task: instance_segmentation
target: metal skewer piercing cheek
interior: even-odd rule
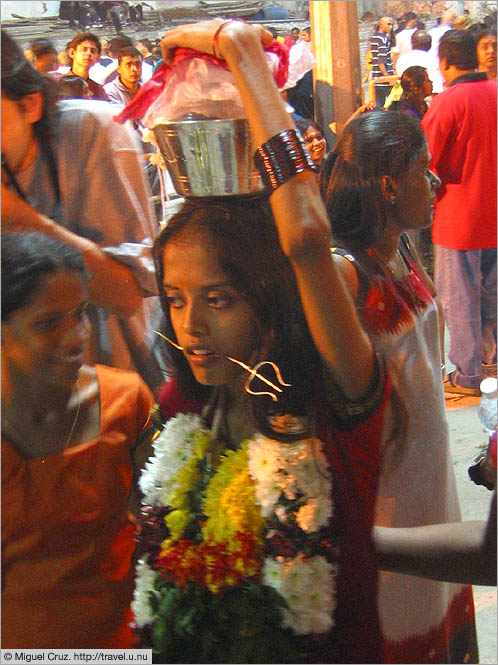
[[[256,392],[251,389],[250,385],[253,380],[257,378],[266,384],[278,393],[282,393],[284,391],[278,386],[257,371],[264,365],[270,365],[275,372],[278,383],[282,386],[290,387],[292,385],[283,381],[278,365],[270,361],[264,361],[260,362],[253,367],[249,366],[243,362],[227,355],[218,353],[217,355],[226,359],[231,362],[240,366],[250,374],[245,384],[244,388],[248,394],[255,395],[267,395],[271,397],[274,402],[278,401],[278,397],[274,393],[267,391]],[[180,351],[184,351],[182,347],[159,331],[153,331],[158,335]]]

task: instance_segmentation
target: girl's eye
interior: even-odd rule
[[[41,332],[49,332],[55,330],[60,323],[61,317],[54,315],[34,322],[34,328]]]
[[[232,302],[232,298],[227,294],[214,292],[209,294],[207,298],[208,303],[211,307],[218,308],[222,309],[230,306]]]
[[[176,308],[180,308],[184,303],[183,299],[180,295],[176,294],[166,294],[166,298],[168,303],[170,307]]]

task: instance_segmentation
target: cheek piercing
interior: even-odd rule
[[[250,385],[254,378],[257,378],[279,393],[284,392],[281,388],[259,373],[258,370],[264,365],[270,365],[274,371],[279,384],[288,387],[292,385],[283,381],[279,367],[274,363],[270,361],[263,361],[257,364],[252,368],[243,362],[227,355],[218,353],[217,355],[224,358],[229,361],[240,366],[250,374],[246,382],[244,388],[247,393],[253,395],[269,395],[274,402],[278,401],[278,397],[273,393],[268,391],[256,392],[251,389]],[[177,349],[183,351],[183,347],[179,345],[159,331],[153,331],[158,335],[164,339]]]

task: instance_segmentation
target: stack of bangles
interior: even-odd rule
[[[299,133],[294,129],[279,132],[259,147],[256,151],[254,157],[255,165],[261,176],[266,189],[272,192],[289,180],[295,175],[308,169],[313,171],[317,170],[306,148],[304,141]]]

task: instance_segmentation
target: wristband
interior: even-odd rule
[[[301,135],[294,129],[282,131],[268,140],[257,149],[254,156],[255,165],[261,176],[266,189],[272,192],[290,179],[295,175],[308,169],[313,171],[317,170],[307,150]]]
[[[222,29],[228,24],[234,21],[234,19],[228,19],[221,23],[219,27],[217,29],[213,36],[212,43],[212,48],[213,56],[217,58],[216,49],[218,37]]]

